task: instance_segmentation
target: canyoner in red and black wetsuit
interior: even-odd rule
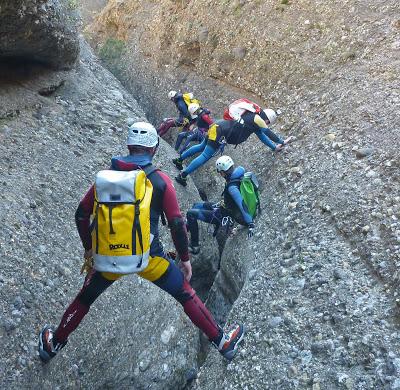
[[[188,239],[186,229],[177,200],[176,193],[170,178],[160,170],[151,167],[152,159],[158,145],[158,136],[154,126],[144,122],[136,122],[129,129],[127,144],[130,152],[128,156],[112,158],[111,169],[119,171],[130,171],[142,168],[146,173],[153,187],[150,209],[150,232],[154,237],[151,243],[148,266],[138,273],[139,276],[155,284],[173,297],[182,305],[185,312],[192,322],[199,328],[227,359],[232,359],[244,334],[244,329],[242,325],[238,325],[229,334],[224,334],[221,328],[192,288],[189,282],[191,277],[191,267],[188,249]],[[56,355],[58,351],[66,345],[69,335],[77,328],[95,300],[123,274],[97,271],[96,266],[87,274],[82,288],[65,312],[58,327],[54,330],[48,326],[44,327],[39,336],[39,355],[43,361],[47,362]],[[85,251],[84,258],[92,257],[92,240],[90,230],[90,218],[95,200],[93,185],[81,201],[76,212],[76,222],[78,230]],[[174,262],[164,251],[159,238],[159,221],[163,213],[168,222],[175,248],[181,260],[179,268]]]

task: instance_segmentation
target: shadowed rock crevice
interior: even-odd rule
[[[27,57],[12,57],[10,58],[3,58],[0,64],[0,85],[2,86],[16,84],[20,84],[25,81],[34,80],[38,77],[47,73],[51,73],[51,68],[44,62]]]
[[[241,235],[245,233],[236,231],[234,236],[230,237],[222,227],[214,239],[211,232],[207,227],[201,226],[203,236],[206,235],[203,241],[206,241],[208,245],[200,254],[192,258],[193,277],[191,283],[200,297],[205,301],[207,307],[211,312],[216,320],[221,326],[225,326],[231,310],[243,287],[248,276],[248,267],[244,266],[245,258],[239,259],[235,268],[231,269],[230,259],[227,260],[224,254],[224,246],[231,240],[237,239],[237,234]],[[213,348],[206,337],[199,331],[199,347],[197,357],[197,363],[200,370],[206,360],[208,355]],[[186,388],[190,388],[191,383],[189,382]]]

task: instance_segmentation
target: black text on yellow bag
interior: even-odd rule
[[[151,240],[150,227],[150,207],[153,189],[151,182],[147,178],[145,172],[141,170],[127,171],[102,170],[97,174],[95,184],[95,199],[93,213],[92,246],[94,254],[94,268],[99,271],[125,274],[138,272],[146,268],[148,264]]]

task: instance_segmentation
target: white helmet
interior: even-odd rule
[[[169,99],[173,99],[177,94],[177,91],[172,90],[168,92],[168,97]]]
[[[200,109],[200,105],[197,103],[192,103],[188,105],[188,110],[192,118],[196,118],[198,115],[195,113]]]
[[[225,171],[226,171],[234,165],[234,163],[231,157],[226,155],[222,155],[224,156],[219,157],[216,162],[216,168],[218,172]]]
[[[126,145],[135,145],[147,147],[154,147],[159,143],[159,138],[156,130],[152,124],[145,122],[136,122],[131,125],[128,129],[128,135]]]
[[[270,124],[274,124],[276,122],[278,114],[273,110],[268,108],[263,110],[266,115],[268,119]]]

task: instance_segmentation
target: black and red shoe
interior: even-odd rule
[[[234,328],[227,334],[223,334],[221,340],[217,346],[218,350],[227,360],[231,361],[234,357],[236,355],[239,344],[243,340],[245,332],[245,328],[241,323]]]
[[[38,349],[39,351],[39,355],[42,361],[46,363],[50,361],[67,343],[67,339],[64,343],[54,343],[54,330],[47,325],[45,325],[39,335],[39,345]]]

